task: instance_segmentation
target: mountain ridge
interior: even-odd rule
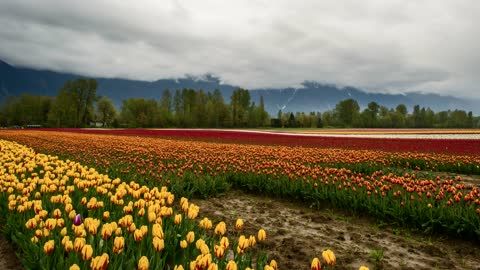
[[[472,112],[476,115],[480,114],[479,101],[435,94],[409,93],[403,94],[369,93],[361,89],[352,86],[340,87],[333,84],[325,84],[312,81],[304,81],[299,88],[288,87],[282,88],[262,88],[250,90],[252,101],[258,104],[260,96],[264,96],[265,108],[273,117],[279,110],[297,112],[325,111],[333,109],[338,102],[345,99],[352,98],[356,100],[363,109],[369,102],[374,101],[389,108],[393,108],[401,103],[406,105],[409,111],[417,104],[423,107],[429,107],[435,111],[460,109]],[[117,108],[121,106],[121,101],[132,97],[160,99],[163,91],[167,89],[173,90],[186,88],[201,89],[207,91],[220,90],[226,102],[229,102],[230,97],[234,90],[241,87],[222,83],[219,78],[211,74],[206,74],[202,76],[195,76],[187,75],[181,78],[167,79],[160,79],[152,81],[147,81],[118,78],[110,78],[94,77],[98,82],[97,94],[107,96],[112,99]],[[0,59],[0,100],[8,96],[18,96],[24,93],[28,93],[38,95],[55,96],[66,80],[89,77],[70,73],[64,73],[46,70],[40,70],[24,67],[15,67]]]

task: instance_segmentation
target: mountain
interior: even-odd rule
[[[392,109],[402,102],[411,110],[414,105],[418,104],[425,107],[429,107],[435,111],[460,109],[473,112],[476,116],[480,114],[479,100],[470,100],[434,94],[409,93],[404,95],[369,93],[353,87],[341,87],[309,81],[305,81],[300,88],[266,89],[256,89],[250,90],[252,100],[258,104],[260,96],[264,97],[266,110],[274,117],[279,110],[297,112],[326,111],[334,108],[339,101],[350,98],[356,99],[362,109],[370,102],[374,101]],[[121,107],[121,100],[133,97],[138,97],[159,99],[164,89],[176,90],[185,88],[202,89],[206,91],[220,90],[227,103],[232,93],[238,86],[222,84],[219,78],[208,74],[200,77],[188,76],[176,79],[161,79],[153,82],[115,78],[97,78],[98,84],[97,94],[107,96],[112,99],[115,105]],[[28,93],[39,95],[55,96],[66,81],[83,77],[79,75],[17,67],[12,66],[0,60],[0,99],[10,96],[17,96],[23,93]]]

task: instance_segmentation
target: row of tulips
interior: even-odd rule
[[[175,195],[165,188],[149,187],[132,181],[128,183],[99,173],[94,169],[69,160],[64,161],[55,156],[36,153],[32,149],[13,142],[0,140],[0,202],[0,218],[7,236],[17,245],[21,254],[20,258],[26,269],[214,269],[277,269],[276,260],[269,260],[263,244],[267,237],[266,232],[261,228],[256,235],[245,235],[243,229],[244,220],[238,219],[234,227],[230,228],[223,221],[215,225],[206,217],[199,220],[199,207],[182,197],[179,204],[175,204]],[[334,266],[336,262],[333,252],[326,250],[322,255],[326,265]],[[312,262],[312,269],[321,269],[320,261],[316,257]]]
[[[150,186],[161,184],[169,186],[173,193],[188,197],[196,194],[207,197],[227,190],[230,185],[246,190],[274,196],[288,197],[318,205],[327,203],[357,212],[366,212],[383,220],[427,231],[442,233],[446,232],[466,238],[480,239],[480,191],[478,187],[463,182],[461,178],[445,179],[437,176],[430,179],[420,178],[411,172],[384,172],[378,169],[370,173],[360,172],[351,169],[326,167],[324,160],[344,161],[352,164],[366,162],[367,166],[378,164],[392,165],[389,159],[376,151],[362,150],[321,149],[294,147],[226,144],[209,142],[166,140],[157,138],[80,134],[53,132],[20,131],[16,133],[2,133],[1,136],[8,136],[41,150],[77,159],[104,169],[112,178],[119,177],[133,179]],[[456,159],[460,162],[461,156],[397,153],[397,157],[413,161],[412,156],[420,156],[425,160],[432,158]],[[470,166],[477,167],[479,156],[470,158]]]
[[[285,167],[283,163],[293,164],[293,170],[302,165],[312,165],[326,167],[346,168],[360,172],[371,173],[377,170],[389,168],[395,171],[407,169],[429,171],[440,171],[470,174],[480,174],[480,154],[470,154],[466,155],[447,153],[409,152],[396,152],[366,149],[319,148],[305,147],[230,144],[210,142],[173,140],[151,137],[142,137],[99,135],[84,133],[76,133],[22,130],[7,130],[0,132],[0,138],[12,140],[34,147],[39,150],[50,152],[60,155],[67,154],[88,163],[95,161],[97,166],[108,166],[112,161],[127,164],[132,162],[141,163],[139,173],[154,176],[165,171],[164,165],[171,171],[176,171],[176,166],[191,166],[199,163],[203,166],[194,168],[200,173],[208,168],[203,165],[214,167],[218,171],[225,171],[224,163],[233,161],[238,168],[244,165],[268,171],[270,166]],[[286,171],[275,170],[271,173],[285,173]],[[210,155],[214,152],[220,155]],[[176,163],[169,164],[168,160]],[[258,167],[264,162],[265,166]],[[251,153],[257,154],[253,158]],[[470,143],[477,144],[476,140]],[[86,158],[84,151],[88,154]]]
[[[475,155],[480,152],[480,144],[474,143],[468,139],[416,139],[372,138],[352,137],[347,139],[339,137],[309,136],[308,133],[316,133],[316,131],[308,132],[303,131],[304,134],[282,134],[282,132],[265,132],[259,131],[204,129],[91,129],[69,128],[61,128],[59,129],[42,129],[48,131],[72,132],[79,133],[116,135],[133,136],[145,136],[166,137],[178,139],[189,139],[235,143],[259,144],[270,145],[298,146],[324,148],[365,149],[372,149],[393,152],[415,152],[469,154]],[[319,133],[325,134],[332,133],[355,134],[365,134],[370,132],[363,130],[342,130],[319,130]],[[428,131],[415,129],[413,130],[403,130],[398,133],[419,133],[428,134],[443,133],[437,129]],[[449,130],[447,134],[458,133],[478,133],[478,130]],[[382,128],[380,133],[389,132]]]

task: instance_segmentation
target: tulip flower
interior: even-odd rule
[[[224,250],[223,246],[219,245],[215,245],[214,248],[214,253],[216,257],[220,259],[223,258],[225,252],[225,248]]]
[[[155,251],[158,252],[162,251],[164,248],[164,240],[157,237],[154,237],[152,241],[153,241],[153,246]]]
[[[141,270],[148,270],[149,268],[149,262],[147,257],[146,256],[142,256],[139,261],[138,264],[138,268],[136,269]]]
[[[182,240],[181,242],[180,240],[180,246],[183,250],[184,249],[186,248],[188,244],[186,240]]]
[[[81,223],[82,225],[82,219],[80,214],[77,214],[74,219],[73,222],[74,225],[79,226]]]
[[[113,252],[117,254],[119,254],[123,251],[124,245],[124,238],[119,236],[116,236],[114,240]]]
[[[361,266],[360,265],[359,270],[369,270],[369,268],[365,266]]]
[[[257,237],[260,242],[264,241],[265,239],[266,241],[266,234],[265,230],[261,229],[258,232],[258,237]]]
[[[243,229],[243,227],[244,223],[242,219],[237,219],[235,226],[236,231],[237,230],[239,230]]]
[[[256,241],[255,236],[251,235],[250,236],[248,239],[249,244],[248,245],[252,247],[254,247],[256,245]]]
[[[174,268],[174,270],[184,270],[183,266],[182,265],[178,265],[177,267],[177,264]]]
[[[193,231],[191,231],[187,233],[186,240],[189,243],[193,243],[195,239],[195,235]]]
[[[277,270],[278,266],[277,267],[277,262],[273,259],[272,259],[269,265],[274,269],[272,270]]]
[[[161,239],[165,238],[164,237],[164,235],[163,231],[162,226],[156,223],[154,225],[153,223],[152,230],[152,235],[153,237],[157,237]]]
[[[221,221],[223,222],[221,222],[216,226],[214,231],[216,235],[221,235],[223,236],[225,234],[226,230],[226,226],[225,222]]]
[[[81,238],[77,237],[76,239],[75,237],[74,244],[74,250],[78,252],[81,252],[83,248],[86,243],[86,239],[85,238]]]
[[[209,230],[211,229],[213,225],[212,226],[212,221],[210,220],[206,217],[204,217],[200,222],[199,224],[201,228],[206,229],[204,230]]]
[[[89,260],[92,258],[93,253],[93,249],[91,245],[85,244],[87,245],[84,245],[81,251],[82,257],[82,258],[84,261]]]
[[[322,269],[321,266],[320,260],[316,257],[312,260],[311,266],[311,270],[320,270]]]
[[[177,216],[176,214],[174,218],[174,222],[177,226],[178,225],[180,224],[182,220],[182,215],[180,214],[177,214]]]
[[[227,265],[226,268],[226,270],[237,270],[237,263],[236,265],[235,261],[230,260]]]
[[[104,270],[107,268],[109,261],[109,255],[106,253],[104,253],[100,256],[96,256],[98,257],[93,258],[90,264],[92,270]]]
[[[51,240],[47,241],[44,245],[44,252],[47,254],[51,254],[54,250],[54,240]]]
[[[70,266],[69,270],[80,270],[80,267],[76,264],[74,264]]]
[[[142,241],[143,239],[144,234],[143,233],[141,230],[137,229],[134,232],[134,238],[136,242]]]
[[[330,250],[328,249],[322,252],[322,256],[325,261],[327,265],[331,265],[332,266],[336,264],[336,259],[334,253]]]
[[[244,250],[249,247],[249,242],[244,235],[241,235],[239,238],[238,243],[238,247],[243,250]]]
[[[227,237],[222,237],[220,241],[220,245],[225,249],[228,249],[229,247],[229,241]]]

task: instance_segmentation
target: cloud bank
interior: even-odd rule
[[[0,2],[0,58],[14,65],[99,76],[147,80],[180,77],[189,74],[214,73],[227,83],[252,88],[297,86],[305,80],[356,86],[372,92],[402,93],[416,91],[479,98],[480,63],[478,26],[480,22],[480,2],[476,0],[452,1],[424,0],[420,1],[406,0],[356,0],[298,1],[276,0],[227,1],[215,0],[193,1],[147,0],[140,1],[44,0],[6,0]]]

